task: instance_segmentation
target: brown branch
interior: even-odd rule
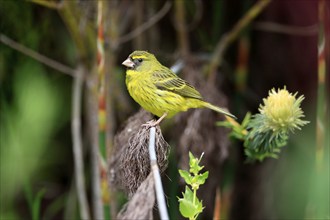
[[[99,123],[96,116],[100,114],[98,109],[99,105],[99,97],[96,95],[89,101],[94,103],[89,103],[91,107],[90,112],[90,116],[91,140],[91,156],[92,178],[92,195],[93,217],[95,219],[104,219],[104,215],[103,206],[101,195],[101,183],[100,179],[101,177],[100,166],[102,158],[100,151],[100,144],[98,138],[100,132],[99,127]],[[97,70],[92,73],[95,79],[99,78],[100,80],[104,79],[104,70],[103,66],[104,62],[104,54],[103,49],[104,45],[103,30],[104,17],[103,8],[103,1],[97,1],[97,26],[98,30],[97,39]],[[103,84],[95,84],[95,89],[97,92],[99,85],[102,89]]]
[[[113,146],[115,129],[114,100],[114,96],[115,90],[114,92],[115,76],[114,78],[116,57],[113,51],[106,51],[106,56],[107,62],[105,67],[106,69],[105,82],[106,116],[106,141],[107,163],[108,165],[113,153]],[[108,182],[110,194],[110,201],[111,213],[112,219],[115,219],[118,211],[118,205],[116,199],[116,190],[112,187],[110,182]]]
[[[99,138],[98,105],[98,99],[97,94],[92,91],[96,91],[96,86],[90,86],[88,89],[88,107],[87,105],[88,111],[89,127],[91,146],[91,156],[92,178],[92,188],[93,194],[92,199],[93,203],[94,219],[103,219],[104,214],[103,210],[103,206],[101,198],[100,165],[101,160],[99,150]]]
[[[38,4],[48,8],[55,9],[60,9],[63,5],[64,1],[59,1],[55,2],[57,1],[43,0],[28,0],[36,4]]]
[[[216,69],[222,64],[224,55],[227,49],[237,38],[243,29],[249,24],[250,24],[253,19],[260,14],[265,7],[272,1],[269,0],[259,0],[243,17],[239,20],[230,32],[225,34],[218,42],[215,49],[210,62],[208,76],[209,74],[209,82],[214,82],[215,80],[216,73]]]
[[[92,178],[92,184],[93,195],[92,199],[94,212],[97,212],[99,210],[95,207],[99,205],[100,182],[100,168],[99,163],[100,165],[99,150],[99,135],[98,130],[99,126],[98,115],[98,108],[97,85],[97,75],[95,70],[92,74],[88,75],[86,85],[86,91],[87,89],[86,98],[86,105],[88,124],[88,130],[87,130],[90,142],[91,150],[91,156]],[[95,218],[97,214],[95,213],[93,217]]]
[[[76,186],[75,179],[72,179],[67,193],[65,196],[65,206],[63,212],[64,212],[62,216],[63,216],[63,219],[72,219],[76,218],[77,202]],[[46,213],[43,218],[46,219],[48,219],[46,215]]]
[[[94,51],[95,42],[95,32],[93,28],[95,24],[91,24],[84,16],[81,12],[80,7],[78,7],[77,1],[60,0],[59,2],[54,0],[28,0],[30,1],[48,8],[57,9],[58,12],[66,26],[78,50],[78,54],[80,59],[85,59],[84,61],[90,60],[87,57],[90,51]]]
[[[142,33],[151,27],[155,24],[162,18],[165,16],[171,7],[172,3],[169,1],[167,1],[159,12],[158,12],[147,21],[140,26],[129,33],[123,36],[118,39],[117,44],[121,44],[126,42],[129,41]]]
[[[186,23],[185,18],[185,9],[184,4],[185,2],[181,0],[176,0],[175,3],[175,11],[177,26],[177,34],[179,45],[180,52],[182,56],[186,58],[189,54],[190,49],[189,48],[189,39],[187,33]]]
[[[11,48],[16,50],[38,61],[39,62],[44,64],[58,71],[74,77],[75,75],[75,70],[63,64],[49,58],[39,53],[20,44],[6,36],[0,33],[0,42],[6,45]]]
[[[97,84],[98,76],[95,70],[92,74],[88,75],[86,82],[86,87],[87,91],[86,96],[87,101],[86,104],[87,115],[88,125],[88,131],[91,148],[91,165],[92,169],[93,195],[92,199],[94,212],[98,212],[98,208],[95,207],[99,203],[100,183],[100,166],[99,143],[100,145],[99,138],[99,132],[98,109],[99,104],[98,101],[98,82]],[[94,213],[94,220],[98,214]]]
[[[221,219],[221,193],[220,189],[221,190],[219,186],[216,189],[215,203],[214,207],[213,220],[217,220]]]
[[[82,147],[81,122],[81,103],[82,95],[83,81],[84,71],[82,66],[79,66],[76,72],[73,84],[72,97],[72,111],[71,128],[73,144],[74,167],[75,171],[75,179],[78,199],[79,203],[80,217],[83,219],[90,219],[90,210],[88,205],[86,191],[84,175],[84,167]]]
[[[134,11],[135,15],[134,24],[135,28],[139,28],[143,23],[144,13],[145,15],[144,10],[145,6],[144,5],[145,2],[144,1],[136,0],[134,2]],[[133,42],[134,48],[145,48],[145,35],[142,33],[133,38]]]
[[[202,0],[194,0],[194,2],[196,10],[194,14],[194,16],[190,22],[185,25],[185,29],[188,31],[190,31],[194,29],[199,23],[203,16],[203,4]],[[174,27],[176,28],[180,28],[175,24],[177,23],[174,23]]]
[[[286,25],[273,22],[256,22],[253,26],[254,29],[264,31],[278,33],[292,35],[310,36],[314,36],[318,34],[318,30],[319,26],[318,24],[307,26],[298,26]]]
[[[115,80],[116,50],[119,44],[117,43],[119,34],[118,32],[119,28],[119,8],[118,4],[114,1],[109,1],[105,7],[107,11],[105,14],[104,21],[109,23],[104,23],[104,26],[109,28],[105,30],[105,38],[109,38],[110,42],[116,42],[109,47],[106,47],[104,52],[105,60],[104,70],[105,72],[105,88],[104,92],[106,109],[106,121],[105,134],[106,156],[107,163],[109,166],[113,151],[114,136],[115,130],[114,97],[115,89],[114,91]],[[118,212],[117,193],[115,187],[114,188],[109,180],[108,183],[108,187],[110,195],[110,205],[111,219],[115,219]]]
[[[325,122],[330,118],[327,118],[327,106],[329,103],[325,100],[328,100],[326,88],[327,88],[327,70],[328,66],[327,59],[327,50],[329,49],[327,39],[328,38],[327,34],[329,33],[327,30],[328,27],[326,19],[327,12],[326,9],[326,4],[325,0],[319,0],[318,4],[319,26],[318,54],[318,84],[317,93],[316,126],[316,161],[316,170],[320,173],[321,170],[324,169],[324,157],[326,141],[326,133],[327,127]]]
[[[82,25],[82,21],[86,21],[80,11],[76,1],[63,1],[66,3],[58,11],[64,23],[67,28],[74,43],[77,49],[78,55],[78,59],[84,61],[82,62],[87,63],[91,61],[88,56],[90,52],[91,53],[95,51],[96,42],[95,41],[96,37],[95,36],[95,30],[91,27],[94,27],[89,23]]]

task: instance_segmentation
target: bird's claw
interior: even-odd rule
[[[151,120],[144,124],[142,124],[142,126],[147,128],[147,129],[151,127],[155,127],[161,123],[161,121],[169,114],[166,112],[157,120]]]
[[[155,120],[151,120],[147,122],[141,125],[141,126],[146,128],[146,129],[157,126],[159,123]]]

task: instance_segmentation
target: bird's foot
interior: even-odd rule
[[[168,114],[166,111],[157,121],[155,120],[151,120],[147,122],[144,124],[142,124],[143,127],[147,127],[145,128],[147,129],[151,127],[154,127],[160,124],[160,123]]]
[[[151,120],[147,122],[141,125],[141,126],[147,128],[145,129],[149,129],[149,128],[157,126],[159,123],[159,122],[155,120]]]

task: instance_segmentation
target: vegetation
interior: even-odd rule
[[[197,196],[197,191],[201,185],[203,185],[208,177],[209,173],[208,171],[201,173],[200,172],[204,167],[199,165],[203,155],[203,153],[199,159],[194,157],[190,151],[189,154],[189,172],[185,170],[179,170],[180,175],[184,180],[187,185],[190,185],[190,187],[186,186],[184,194],[182,192],[183,198],[178,198],[179,204],[180,213],[185,217],[191,219],[197,219],[198,215],[203,212],[203,208],[202,201],[199,200]]]

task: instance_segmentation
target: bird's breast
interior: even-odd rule
[[[132,74],[126,74],[126,85],[129,93],[134,100],[142,107],[146,110],[159,117],[161,117],[165,112],[168,113],[168,117],[172,117],[174,115],[178,112],[185,111],[190,108],[194,108],[195,107],[194,103],[190,103],[189,98],[188,100],[184,97],[171,91],[163,90],[157,88],[154,81],[151,77],[139,77],[142,75]]]

